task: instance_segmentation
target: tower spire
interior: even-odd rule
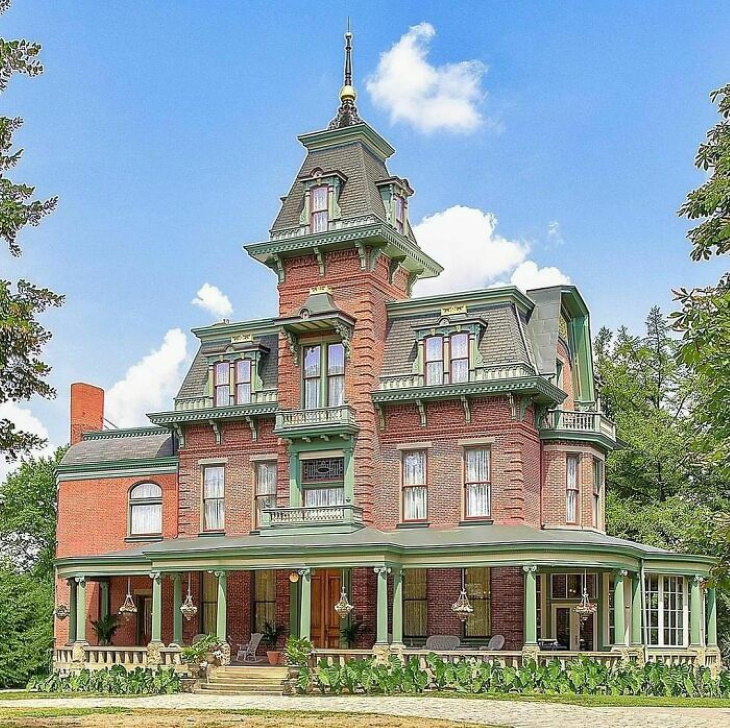
[[[353,84],[352,77],[352,34],[348,17],[345,37],[344,83],[340,91],[340,105],[336,117],[332,120],[328,126],[329,129],[343,128],[349,126],[362,123],[357,111],[355,104],[356,94]]]

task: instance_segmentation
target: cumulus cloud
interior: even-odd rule
[[[552,267],[540,268],[528,258],[530,247],[527,242],[507,239],[496,232],[498,221],[493,213],[466,206],[454,206],[425,217],[414,228],[414,233],[421,248],[445,268],[439,277],[420,281],[417,285],[417,295],[429,295],[505,285],[507,280],[523,289],[566,283],[570,281],[559,269]]]
[[[30,408],[13,402],[0,403],[0,420],[8,419],[20,430],[32,433],[47,440],[49,435],[46,427],[32,412]],[[7,475],[18,467],[20,461],[6,462],[4,455],[0,457],[0,485],[4,482]],[[32,454],[36,457],[52,455],[57,446],[49,443],[42,448],[34,450]]]
[[[187,346],[187,338],[181,329],[175,328],[166,333],[160,346],[129,367],[123,379],[115,383],[105,395],[105,417],[117,427],[131,427],[149,424],[145,413],[162,410],[170,405],[169,399],[175,394],[183,373],[183,366],[188,363]]]
[[[541,268],[533,261],[527,260],[519,265],[512,274],[510,279],[511,283],[524,291],[535,288],[548,287],[557,285],[570,284],[570,278],[556,267],[548,266]]]
[[[191,303],[202,308],[218,318],[223,318],[231,315],[233,311],[232,305],[228,297],[217,287],[206,282],[201,287],[197,292],[196,297],[192,299]]]
[[[431,23],[423,22],[412,27],[387,51],[381,54],[378,65],[374,73],[366,79],[366,87],[375,105],[389,113],[391,123],[404,122],[423,132],[442,130],[465,133],[475,130],[484,120],[478,107],[486,94],[481,87],[481,80],[487,69],[486,65],[477,60],[463,61],[435,66],[428,62],[429,45],[436,32]]]

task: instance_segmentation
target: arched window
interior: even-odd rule
[[[129,492],[129,531],[131,536],[144,535],[160,535],[162,530],[162,490],[159,485],[150,482],[136,484]]]

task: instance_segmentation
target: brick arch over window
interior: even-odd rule
[[[128,495],[128,531],[130,536],[159,536],[162,532],[162,487],[155,482],[146,480],[136,483],[129,488]]]

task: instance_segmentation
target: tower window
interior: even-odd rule
[[[310,193],[311,217],[310,228],[313,233],[326,231],[328,228],[329,217],[328,206],[328,195],[329,189],[327,185],[319,185],[311,188]]]
[[[469,333],[457,333],[450,336],[450,381],[453,383],[467,382],[469,378]]]
[[[228,406],[230,403],[230,367],[228,362],[220,362],[215,365],[214,376],[215,400],[215,407]]]
[[[344,404],[344,347],[342,343],[338,342],[325,345],[304,346],[304,357],[303,380],[304,394],[303,399],[304,409],[319,409],[325,402],[327,407],[337,407]]]
[[[394,217],[395,227],[398,232],[402,234],[404,233],[405,225],[405,201],[403,197],[397,194],[394,199]]]
[[[251,386],[252,362],[247,359],[236,361],[236,404],[246,404],[251,402],[251,396],[252,390]]]

